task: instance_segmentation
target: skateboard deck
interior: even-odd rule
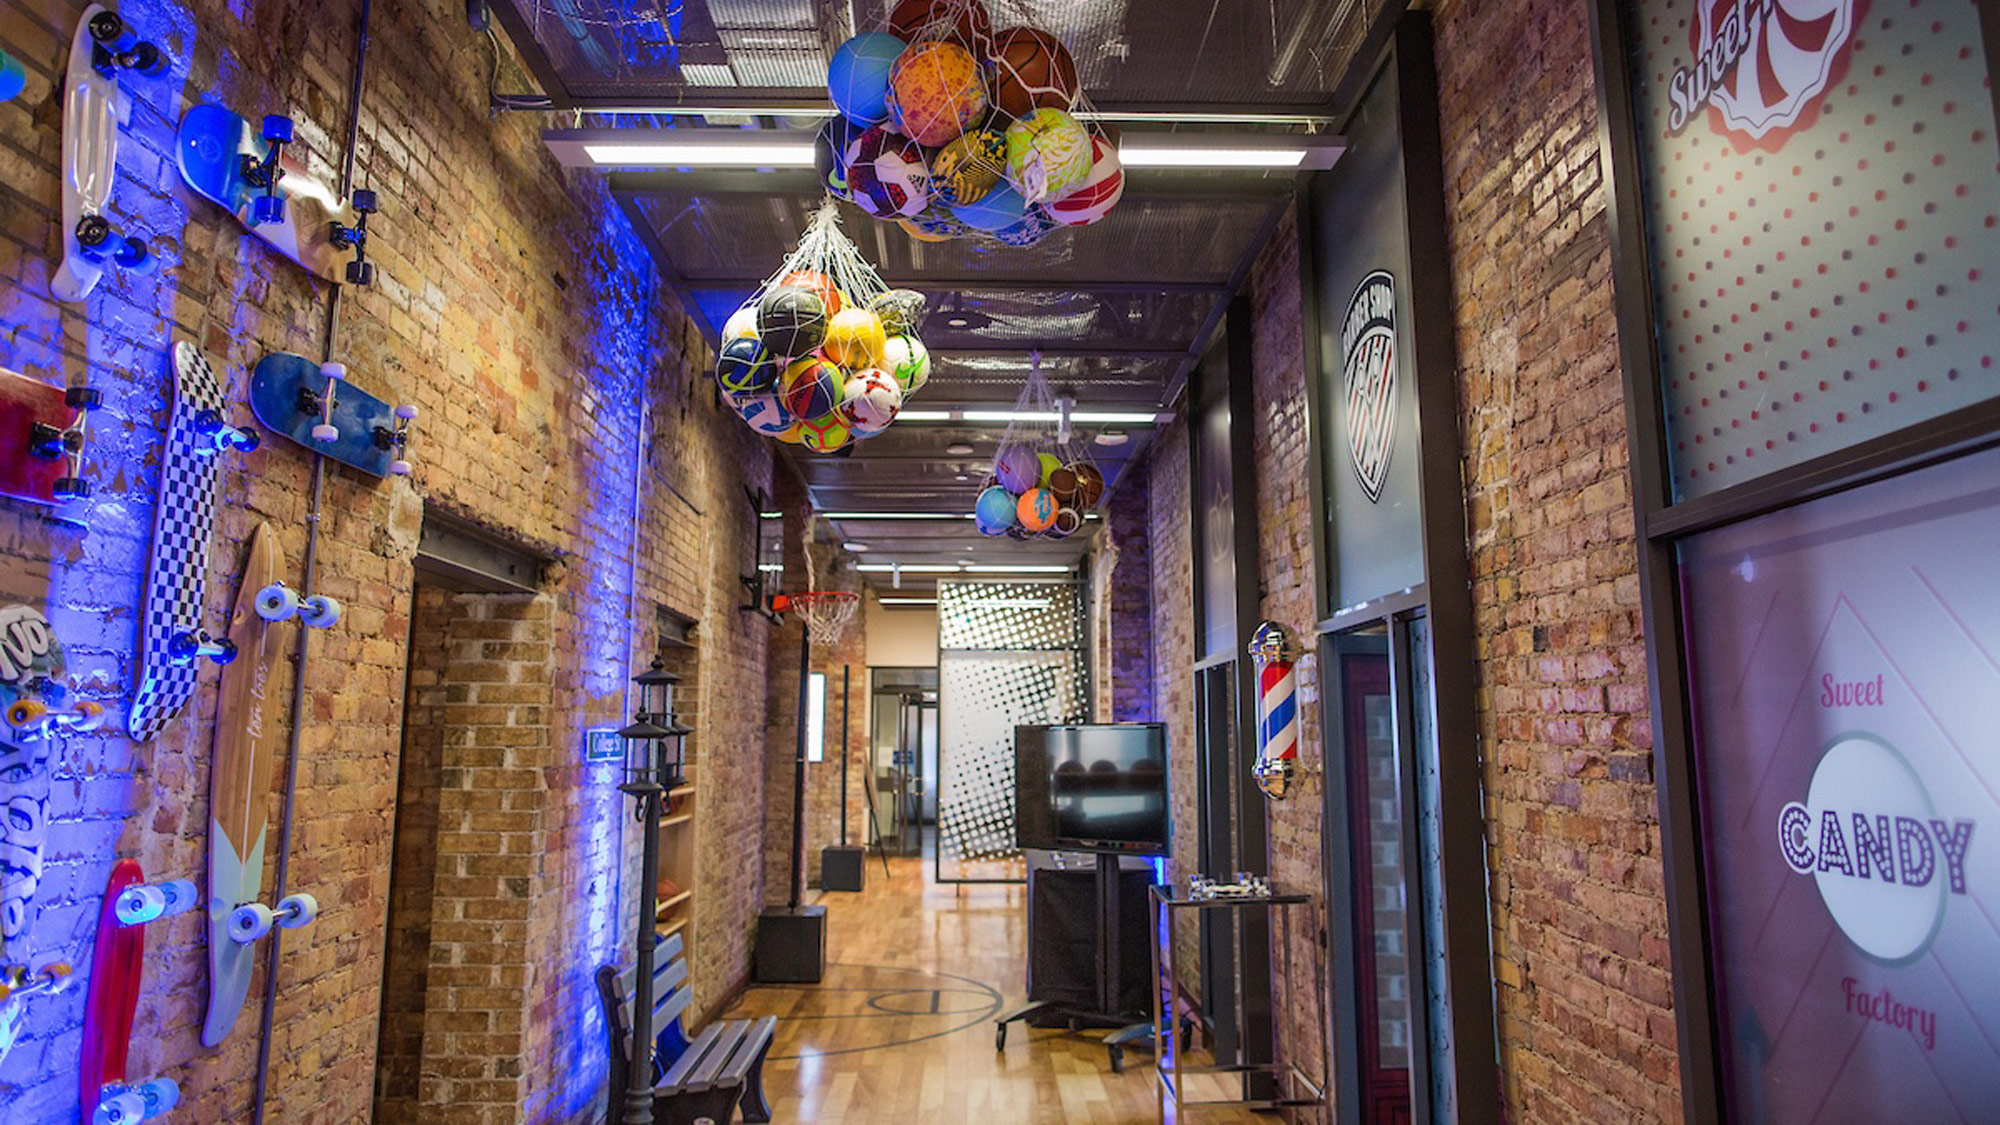
[[[262,888],[270,796],[280,728],[274,671],[281,662],[281,632],[256,611],[259,592],[280,581],[281,558],[276,536],[267,523],[259,523],[250,537],[249,550],[230,615],[228,634],[240,657],[223,671],[211,765],[211,810],[208,894],[210,989],[202,1042],[211,1048],[221,1043],[233,1028],[248,991],[256,946],[231,937],[231,919],[238,906],[258,902]]]
[[[155,263],[144,241],[119,231],[108,219],[107,208],[115,181],[119,136],[130,120],[131,98],[118,82],[119,72],[131,69],[154,74],[165,68],[157,49],[139,41],[119,16],[99,3],[87,6],[74,34],[63,85],[62,185],[61,239],[63,259],[51,281],[51,293],[62,301],[81,301],[95,289],[108,266],[145,270]]]
[[[295,353],[274,353],[261,360],[253,370],[250,393],[252,412],[263,425],[297,443],[375,476],[408,474],[407,441],[416,413],[414,406],[393,406],[340,377],[330,379],[323,366]],[[335,429],[325,440],[315,436],[315,430],[330,425]],[[332,410],[325,409],[328,392],[332,395]]]
[[[16,97],[24,90],[26,82],[26,72],[19,60],[0,49],[0,101],[7,101]]]
[[[145,925],[125,925],[117,915],[117,899],[129,887],[144,883],[143,871],[137,861],[123,858],[114,865],[100,910],[92,958],[82,1036],[80,1089],[82,1121],[92,1121],[106,1084],[123,1085],[137,1006],[145,943]]]
[[[284,200],[281,221],[258,223],[255,206],[266,189],[251,181],[246,169],[263,165],[272,148],[262,127],[221,106],[200,103],[189,110],[180,123],[175,146],[179,170],[191,190],[230,211],[253,234],[318,277],[337,283],[348,282],[348,266],[358,258],[357,247],[336,245],[335,223],[346,229],[356,227],[361,216],[351,200],[342,200],[333,188],[312,175],[303,164],[281,152],[275,195]]]
[[[174,349],[175,395],[164,441],[142,625],[140,673],[130,712],[129,732],[137,742],[150,741],[176,717],[191,696],[202,666],[198,660],[175,659],[175,638],[199,633],[205,594],[208,552],[213,525],[219,453],[214,438],[199,425],[206,416],[219,420],[225,408],[223,390],[206,358],[191,343],[181,342]]]
[[[35,992],[19,987],[31,981],[40,950],[34,936],[39,913],[37,902],[49,845],[47,816],[54,754],[52,740],[40,728],[17,728],[11,724],[0,728],[0,984],[8,991],[0,1003],[0,1059],[5,1057],[21,1033],[23,1015]],[[11,710],[18,702],[38,702],[59,692],[66,672],[62,649],[45,617],[35,607],[16,605],[0,609],[0,700]]]
[[[41,504],[59,505],[89,493],[81,472],[88,409],[95,396],[80,387],[76,393],[0,367],[0,494]]]

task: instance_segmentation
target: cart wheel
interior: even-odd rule
[[[1109,1058],[1109,1067],[1112,1073],[1122,1073],[1123,1063],[1123,1049],[1117,1045],[1106,1045]]]
[[[1007,1036],[1007,1025],[1004,1021],[996,1024],[995,1041],[995,1046],[996,1052],[1004,1052]]]

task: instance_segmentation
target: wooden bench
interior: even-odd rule
[[[761,1068],[775,1031],[776,1017],[714,1021],[691,1038],[684,1033],[684,1021],[691,998],[681,936],[676,934],[656,944],[652,1025],[664,1074],[655,1085],[653,1114],[656,1125],[729,1125],[740,1103],[743,1122],[769,1123],[771,1116],[763,1094]],[[603,966],[595,973],[607,1031],[610,1061],[610,1121],[620,1120],[629,1080],[633,1007],[636,991],[636,969]]]

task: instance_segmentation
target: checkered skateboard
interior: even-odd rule
[[[213,639],[201,629],[209,545],[213,528],[218,457],[227,450],[244,451],[256,448],[256,436],[226,424],[224,392],[207,360],[192,343],[181,342],[174,349],[176,391],[163,449],[160,483],[142,623],[140,675],[130,711],[129,732],[136,741],[150,741],[175,718],[191,696],[204,658],[224,664],[234,655],[226,640]]]

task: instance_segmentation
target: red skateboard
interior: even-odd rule
[[[183,881],[154,886],[145,884],[140,864],[127,858],[114,864],[100,910],[84,1020],[80,1075],[81,1119],[89,1125],[135,1122],[162,1115],[178,1101],[178,1087],[171,1079],[156,1079],[136,1084],[127,1083],[126,1070],[142,975],[146,921],[196,906],[194,885]]]
[[[43,504],[58,505],[90,494],[90,486],[81,476],[88,412],[100,403],[99,393],[87,387],[61,388],[0,367],[0,494]]]

